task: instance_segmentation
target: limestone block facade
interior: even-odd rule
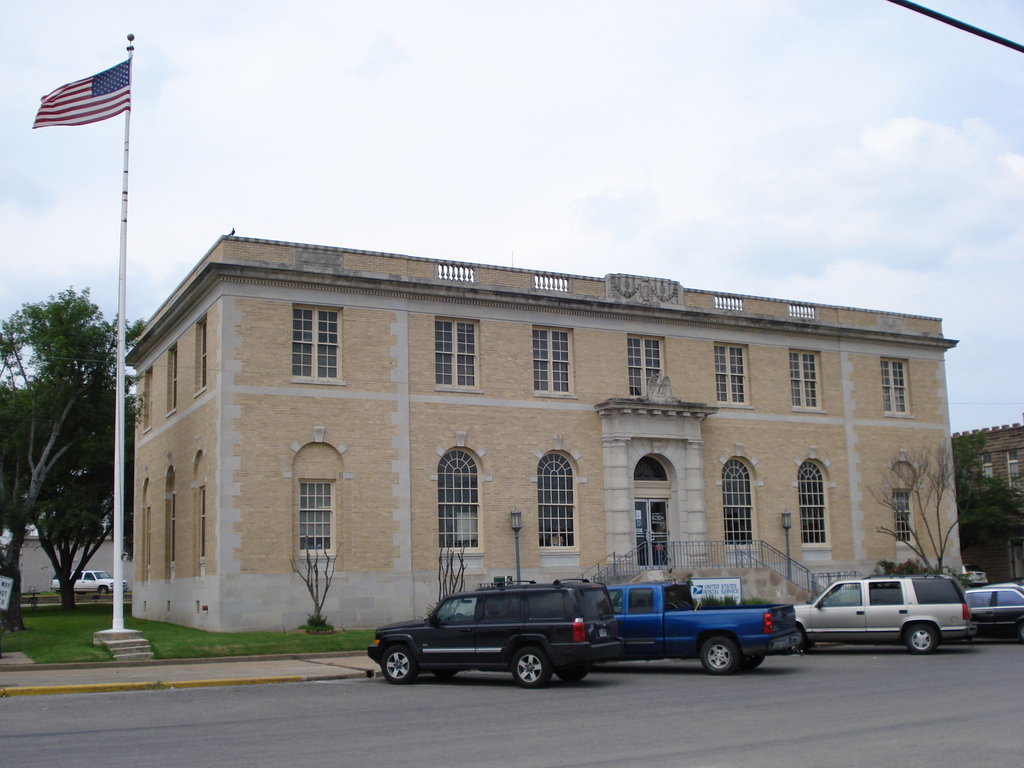
[[[950,439],[943,354],[956,343],[943,337],[939,319],[689,289],[670,279],[617,274],[597,278],[226,236],[217,242],[153,316],[129,360],[138,373],[143,406],[136,434],[134,615],[219,631],[295,628],[311,613],[310,600],[292,565],[306,552],[327,552],[337,565],[324,613],[335,626],[362,627],[422,614],[437,598],[440,547],[464,551],[467,585],[515,574],[515,539],[509,513],[521,510],[520,561],[523,578],[577,577],[611,556],[648,541],[763,540],[780,549],[786,545],[781,513],[792,512],[792,557],[815,570],[871,570],[877,560],[902,558],[894,538],[877,532],[893,515],[871,495],[898,451]]]

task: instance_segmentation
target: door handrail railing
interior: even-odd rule
[[[762,539],[743,542],[721,540],[689,541],[645,542],[625,553],[613,553],[583,573],[585,578],[606,583],[624,583],[646,570],[720,568],[766,568],[778,574],[800,588],[814,595],[824,590],[834,579],[861,575],[854,571],[837,571],[827,572],[813,571]]]

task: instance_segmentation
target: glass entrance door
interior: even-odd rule
[[[667,543],[668,539],[667,520],[667,501],[662,499],[635,499],[635,531],[637,550],[637,561],[639,566],[661,566],[667,564]]]

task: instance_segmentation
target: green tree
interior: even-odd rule
[[[6,531],[0,550],[0,573],[15,579],[12,609],[5,615],[5,625],[11,632],[23,629],[20,611],[20,552],[30,526],[34,527],[60,581],[64,607],[74,607],[72,583],[110,531],[113,488],[114,397],[116,364],[116,324],[106,322],[86,290],[79,293],[70,288],[45,302],[26,304],[0,326],[0,414],[0,529]],[[140,324],[134,325],[130,338],[139,332]]]
[[[982,456],[985,446],[985,435],[980,433],[955,436],[952,441],[954,462],[956,469],[956,485],[957,503],[960,520],[960,547],[965,548],[991,541],[1004,541],[1019,535],[1024,523],[1024,494],[1014,488],[1003,478],[985,476],[982,467]]]

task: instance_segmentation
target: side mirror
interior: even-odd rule
[[[435,614],[431,614],[427,619],[428,624],[433,627],[438,627],[441,623]]]

